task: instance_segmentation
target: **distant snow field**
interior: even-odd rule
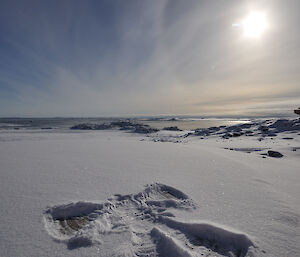
[[[179,256],[267,256],[300,256],[300,119],[280,120],[270,119],[241,124],[188,131],[164,130],[147,134],[113,130],[70,130],[62,129],[50,130],[40,129],[12,130],[0,129],[0,185],[1,191],[0,257],[33,256]]]

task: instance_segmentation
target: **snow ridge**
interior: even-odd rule
[[[81,247],[89,247],[95,244],[101,249],[111,249],[111,255],[126,256],[206,256],[212,255],[217,256],[254,256],[255,245],[246,234],[233,231],[214,224],[204,223],[189,223],[176,220],[172,210],[190,211],[196,208],[195,204],[186,194],[175,188],[163,184],[155,183],[145,187],[143,191],[137,194],[121,195],[115,195],[103,203],[80,202],[50,207],[44,212],[44,220],[46,231],[56,240],[65,242],[70,250]],[[111,245],[119,247],[106,247]]]

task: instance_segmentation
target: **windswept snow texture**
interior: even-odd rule
[[[137,194],[123,195],[115,195],[106,202],[102,203],[80,202],[56,206],[51,207],[45,211],[44,216],[45,227],[48,232],[54,239],[65,242],[70,250],[81,247],[88,247],[95,243],[101,244],[108,240],[113,241],[113,244],[120,245],[122,252],[126,252],[130,256],[212,256],[251,256],[247,254],[250,247],[252,256],[254,255],[253,248],[254,244],[247,235],[239,233],[208,223],[188,223],[175,220],[172,211],[176,209],[189,211],[196,208],[194,202],[186,195],[177,189],[166,185],[155,183],[146,187],[145,190]],[[114,248],[110,254],[114,255]]]

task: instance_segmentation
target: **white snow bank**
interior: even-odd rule
[[[73,217],[90,215],[89,214],[96,210],[102,209],[104,205],[100,204],[87,202],[81,201],[82,202],[71,203],[66,205],[62,205],[54,206],[48,209],[45,213],[51,215],[53,219],[58,220],[63,219],[67,219]]]
[[[248,252],[248,248],[255,245],[250,238],[245,234],[237,232],[215,224],[203,223],[191,223],[181,222],[171,219],[167,217],[160,217],[160,222],[166,225],[171,228],[178,230],[186,235],[193,245],[202,245],[215,251],[221,254],[229,255],[229,253],[235,256],[246,256]]]
[[[172,238],[158,228],[154,227],[151,231],[151,235],[153,239],[157,246],[156,245],[156,250],[159,256],[168,256],[187,257],[192,257],[193,255],[188,252],[188,250],[183,249],[176,240],[177,239]]]

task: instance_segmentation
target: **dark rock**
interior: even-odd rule
[[[232,137],[233,135],[229,133],[227,133],[222,136],[221,137],[221,138],[226,139],[228,139]]]
[[[300,129],[300,119],[289,120],[283,119],[279,119],[271,125],[268,127],[273,128],[274,128],[276,132],[293,131],[299,131]]]
[[[211,127],[207,129],[210,131],[218,131],[222,128],[218,127]]]
[[[133,123],[129,121],[115,121],[108,124],[97,124],[83,123],[72,126],[71,129],[84,130],[97,130],[114,129],[119,128],[117,129],[129,131],[136,133],[141,133],[146,134],[155,132],[159,131],[158,129],[154,128],[152,128],[148,125]]]
[[[176,126],[171,126],[169,127],[164,127],[163,130],[172,131],[183,131]]]
[[[158,129],[149,127],[142,126],[138,126],[131,132],[145,134],[154,133],[159,131]]]
[[[71,127],[70,129],[87,130],[92,130],[93,128],[93,124],[83,123],[79,124],[78,124]]]
[[[266,126],[260,126],[258,129],[263,132],[268,132],[269,128]]]
[[[267,152],[268,156],[276,158],[280,158],[284,156],[279,152],[270,150]]]
[[[248,123],[240,125],[240,128],[245,129],[251,128],[250,127],[254,124]]]
[[[278,135],[275,133],[269,133],[265,136],[272,137],[276,137]]]
[[[196,129],[194,135],[199,136],[208,136],[212,133],[207,129]]]
[[[237,125],[233,125],[235,126],[230,126],[225,128],[226,131],[231,132],[238,132],[242,131],[241,127]]]
[[[119,128],[126,127],[130,127],[134,125],[135,125],[135,124],[129,121],[116,121],[109,123],[112,125],[110,126],[121,127]]]

